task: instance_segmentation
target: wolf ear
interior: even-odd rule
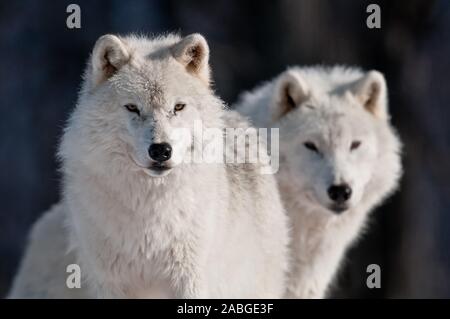
[[[91,59],[92,69],[93,87],[103,82],[112,76],[119,69],[129,61],[130,55],[124,43],[116,36],[108,34],[100,37],[97,41],[94,47]]]
[[[205,39],[202,35],[198,34],[191,34],[182,39],[182,40],[173,46],[171,51],[174,58],[185,67],[187,71],[198,77],[203,81],[209,85],[210,79],[209,56],[209,48],[207,43]]]
[[[368,72],[360,79],[355,82],[352,86],[351,91],[358,101],[363,105],[366,110],[378,118],[383,119],[388,119],[387,98],[387,88],[385,79],[382,73],[373,70]]]
[[[272,114],[273,120],[277,120],[297,107],[302,103],[309,99],[310,95],[310,91],[307,84],[301,76],[293,71],[289,70],[282,74],[276,84],[275,92],[275,109]]]

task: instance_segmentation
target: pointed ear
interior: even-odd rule
[[[373,70],[368,72],[360,79],[355,82],[351,88],[352,93],[368,112],[381,119],[388,119],[389,117],[387,106],[387,88],[385,79],[382,73]]]
[[[112,76],[118,70],[129,61],[130,55],[124,43],[116,36],[108,34],[100,37],[97,41],[94,47],[91,59],[93,86],[95,86],[103,82]]]
[[[309,99],[310,95],[310,90],[308,86],[302,77],[294,71],[288,70],[281,75],[276,84],[275,91],[275,99],[274,104],[275,108],[272,113],[273,120],[277,120],[297,107],[304,102]]]
[[[182,39],[182,40],[173,46],[171,51],[174,58],[185,67],[187,71],[198,77],[203,81],[209,85],[210,80],[209,57],[209,48],[207,43],[205,39],[202,35],[198,34],[191,34]]]

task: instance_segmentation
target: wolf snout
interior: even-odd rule
[[[328,191],[328,195],[331,200],[336,204],[338,205],[342,205],[346,203],[350,198],[352,194],[352,190],[348,184],[342,184],[338,185],[333,185],[329,187]]]
[[[171,158],[172,154],[172,148],[170,144],[165,142],[161,143],[154,143],[150,145],[149,150],[149,154],[150,158],[158,162],[162,162],[167,161]]]

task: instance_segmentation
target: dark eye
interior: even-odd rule
[[[136,114],[140,115],[140,112],[138,107],[134,104],[126,104],[124,107],[130,112],[136,113]]]
[[[350,150],[352,151],[357,149],[361,145],[361,141],[353,141],[351,144]]]
[[[186,104],[182,103],[177,103],[174,107],[174,111],[175,113],[181,111],[185,108]]]
[[[315,144],[311,142],[305,142],[304,145],[306,148],[314,152],[318,153],[318,150]]]

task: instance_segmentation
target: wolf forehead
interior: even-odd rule
[[[353,107],[349,105],[343,105],[343,107],[336,107],[336,104],[329,104],[321,105],[316,104],[314,108],[309,109],[305,107],[304,112],[294,112],[285,118],[292,124],[287,124],[290,128],[282,131],[293,139],[298,137],[301,140],[305,138],[311,138],[315,137],[328,143],[333,144],[339,141],[344,141],[350,138],[356,138],[370,135],[374,128],[374,124],[371,118],[354,107],[354,112],[348,110]]]
[[[171,74],[170,65],[171,60],[170,51],[171,47],[181,40],[181,36],[172,34],[164,37],[158,37],[153,39],[142,36],[137,36],[133,35],[119,38],[126,46],[130,53],[128,72],[119,72],[109,80],[112,86],[121,91],[133,95],[146,98],[147,102],[153,104],[164,104],[167,100],[166,96],[168,93],[168,83],[172,82],[171,76],[181,77],[185,74],[181,72],[176,72],[176,74]]]
[[[209,50],[206,40],[199,34],[192,34],[183,38],[175,34],[170,34],[153,38],[133,35],[125,36],[119,36],[108,34],[99,38],[94,47],[85,77],[85,81],[83,87],[85,92],[92,92],[105,85],[112,87],[119,95],[127,96],[145,104],[149,103],[163,105],[177,98],[209,93],[210,86],[209,57]]]
[[[306,106],[310,105],[304,108],[303,116],[308,122],[308,113],[320,125],[326,123],[327,125],[334,126],[347,125],[351,122],[357,122],[363,120],[367,123],[372,123],[372,117],[360,107],[353,102],[353,100],[346,96],[342,96],[333,94],[329,94],[319,99],[312,99]],[[361,125],[356,125],[357,127]]]
[[[111,86],[117,90],[126,94],[137,97],[145,100],[141,102],[152,104],[164,104],[166,101],[167,87],[161,78],[153,78],[150,76],[154,73],[147,69],[147,73],[142,72],[142,69],[129,70],[131,71],[128,73],[119,73],[110,79]]]

